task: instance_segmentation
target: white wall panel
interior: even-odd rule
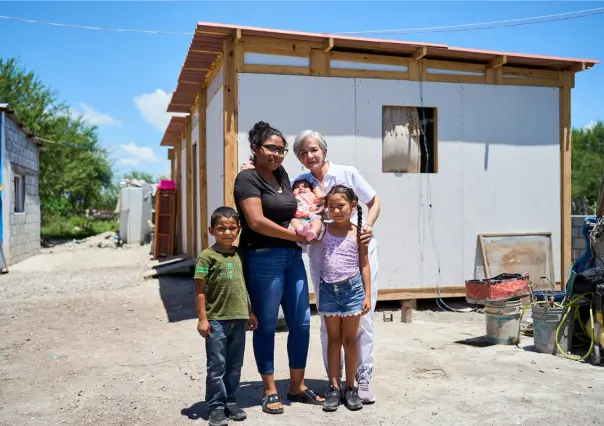
[[[354,79],[322,77],[304,77],[284,75],[239,74],[238,89],[239,93],[238,156],[239,165],[249,160],[251,152],[248,139],[248,132],[256,122],[262,120],[279,129],[287,139],[290,151],[284,161],[284,166],[291,178],[306,171],[293,153],[293,146],[295,135],[302,130],[309,128],[320,131],[328,141],[329,147],[328,157],[335,162],[345,164],[353,164],[355,157],[354,142]]]
[[[356,165],[360,172],[375,188],[382,201],[381,214],[374,228],[379,244],[379,287],[383,289],[429,287],[462,284],[462,200],[461,177],[461,140],[462,125],[459,119],[461,106],[459,85],[443,83],[423,84],[421,92],[418,83],[403,81],[357,79],[356,93],[357,109],[357,140],[356,144],[357,158],[363,158]],[[406,174],[382,173],[382,105],[437,107],[438,111],[438,174]]]
[[[560,280],[560,178],[558,89],[520,86],[480,86],[468,84],[463,86],[462,96],[463,150],[464,262],[464,277],[472,277],[475,272],[482,274],[482,257],[477,251],[476,235],[480,233],[551,232],[552,236],[556,280]]]
[[[224,153],[223,142],[223,89],[220,88],[210,102],[206,110],[206,167],[207,191],[207,222],[209,226],[212,212],[217,208],[224,205],[223,189],[224,185],[224,172],[223,157]],[[208,233],[208,242],[209,246],[214,245],[215,239]]]

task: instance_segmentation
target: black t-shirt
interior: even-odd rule
[[[240,205],[241,201],[253,197],[261,199],[263,213],[266,218],[287,229],[291,220],[294,216],[297,206],[297,202],[293,193],[288,175],[282,165],[273,173],[281,184],[282,192],[280,193],[263,178],[254,169],[241,171],[236,178],[234,186],[234,198],[241,222],[242,231],[239,245],[243,248],[287,248],[296,246],[295,242],[267,236],[253,231],[248,225]]]

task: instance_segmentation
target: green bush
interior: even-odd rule
[[[46,219],[41,229],[41,234],[42,238],[53,239],[81,239],[100,234],[109,231],[116,232],[119,228],[119,220],[96,220],[81,216],[72,216],[68,217],[60,216],[55,216]]]

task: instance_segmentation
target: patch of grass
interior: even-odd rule
[[[95,220],[80,216],[69,216],[71,217],[56,216],[46,220],[41,229],[41,237],[48,239],[82,239],[109,231],[116,232],[119,228],[119,220]]]

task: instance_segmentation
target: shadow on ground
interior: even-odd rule
[[[193,319],[197,318],[194,295],[194,281],[192,272],[173,274],[158,276],[159,286],[159,293],[170,323]]]
[[[259,406],[263,395],[263,388],[262,383],[259,379],[258,381],[251,381],[241,382],[237,394],[237,404],[243,409]],[[207,421],[209,417],[209,408],[204,400],[203,400],[181,410],[181,414],[192,420],[202,419]],[[282,404],[286,407],[292,404],[287,398],[289,380],[285,379],[276,380],[277,389],[282,401]],[[305,379],[305,384],[310,388],[320,395],[323,396],[327,387],[328,381],[311,379]]]

